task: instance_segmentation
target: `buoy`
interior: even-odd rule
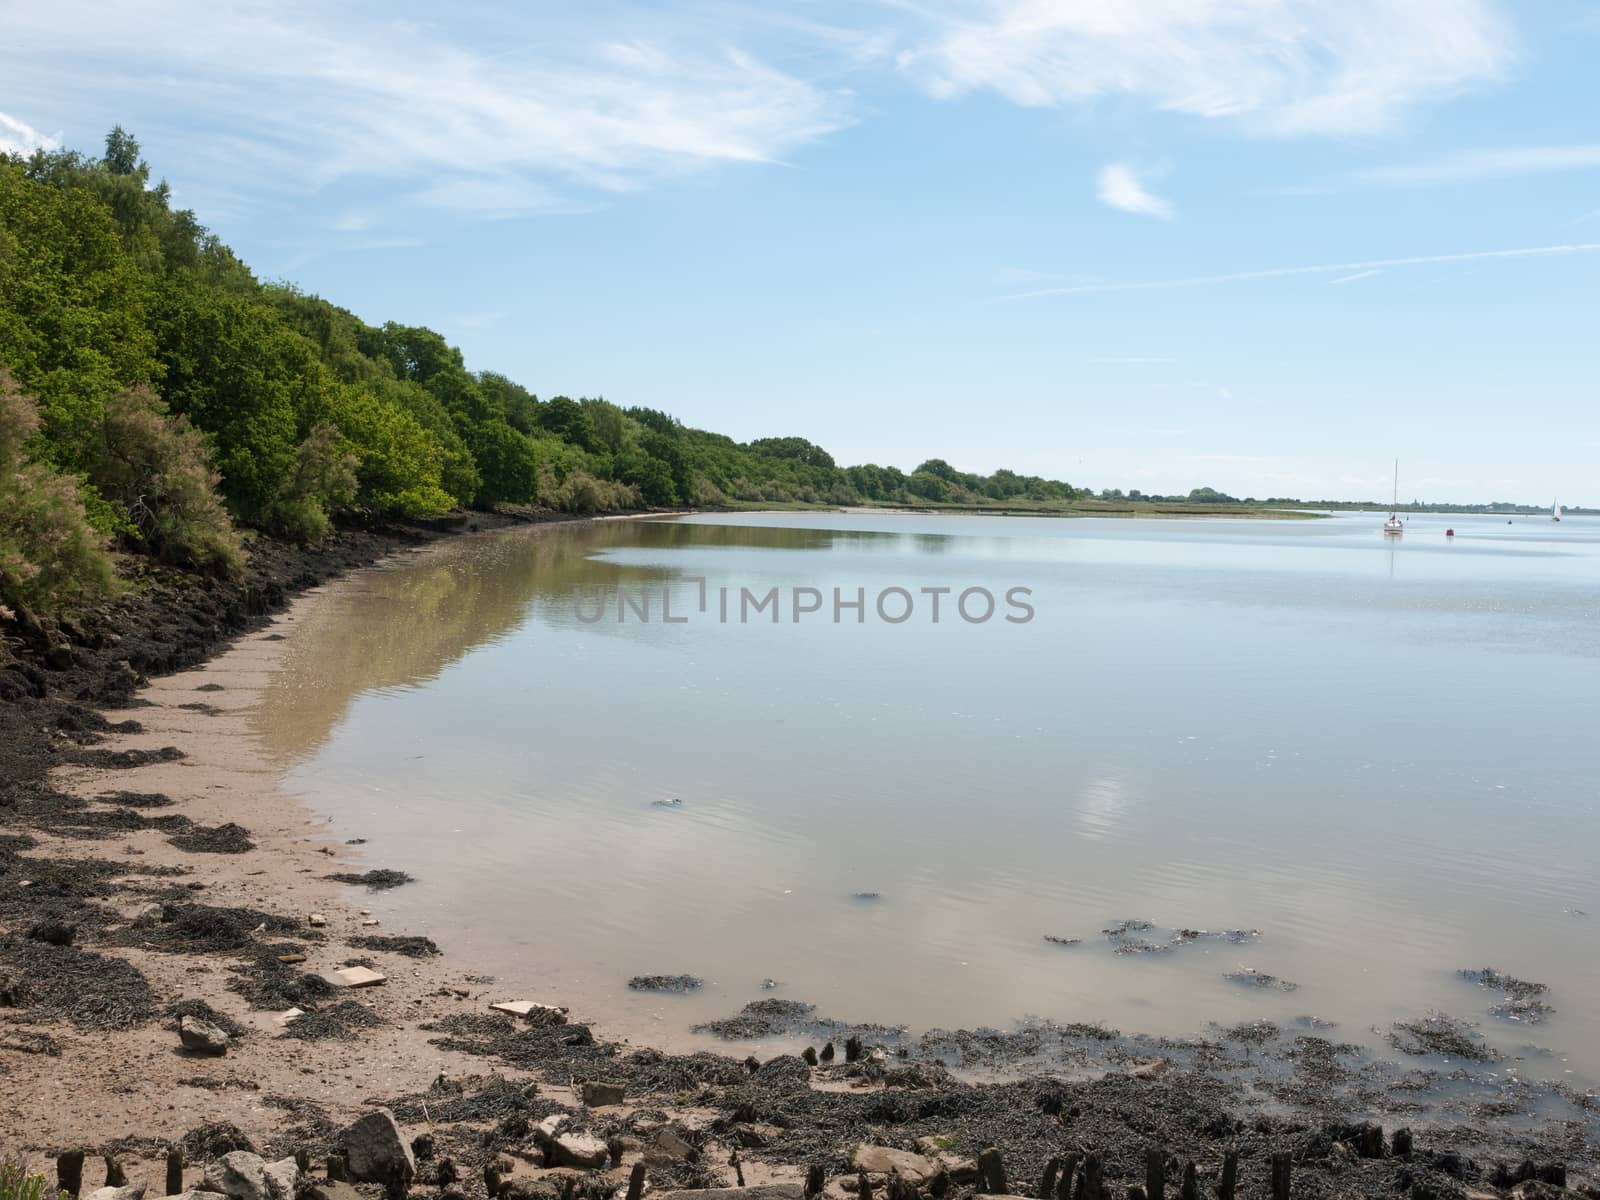
[[[1447,528],[1446,532],[1446,536],[1453,538],[1454,534],[1453,528]]]

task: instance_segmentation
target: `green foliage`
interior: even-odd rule
[[[119,503],[128,513],[139,544],[160,560],[235,575],[243,568],[242,542],[217,492],[218,473],[212,468],[204,439],[183,416],[170,415],[162,401],[149,389],[140,387],[122,393],[107,404],[103,421],[100,454],[92,475],[103,494]]]
[[[49,1188],[43,1175],[29,1170],[25,1160],[8,1156],[0,1162],[0,1200],[67,1200],[67,1192]]]
[[[37,403],[42,425],[29,444],[29,465],[15,448],[5,483],[15,491],[26,479],[37,521],[90,578],[96,531],[164,558],[231,572],[242,562],[235,521],[310,541],[326,535],[341,512],[424,517],[459,506],[538,503],[577,514],[689,503],[1057,503],[1076,497],[1069,484],[1001,471],[981,477],[932,459],[910,474],[873,464],[841,468],[826,450],[799,436],[761,438],[747,444],[686,425],[662,410],[559,395],[545,401],[503,374],[469,371],[460,351],[434,330],[393,322],[370,326],[347,310],[286,284],[263,284],[154,178],[134,136],[117,126],[97,157],[66,150],[0,157],[0,359]],[[71,590],[73,570],[26,560],[40,589]],[[31,541],[24,552],[12,533],[11,556],[52,553]]]
[[[303,542],[320,541],[331,531],[330,511],[346,507],[351,503],[358,489],[358,460],[338,428],[324,421],[316,426],[298,448],[293,469],[281,485],[271,508],[271,524],[275,530]]]
[[[115,578],[104,535],[91,525],[79,496],[75,479],[52,470],[48,465],[29,461],[22,447],[38,430],[40,422],[35,404],[18,391],[11,376],[0,370],[0,604],[49,611],[64,603],[108,594],[115,589]]]

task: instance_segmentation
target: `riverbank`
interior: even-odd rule
[[[1146,1150],[1163,1150],[1215,1180],[1229,1152],[1239,1154],[1244,1195],[1263,1193],[1272,1155],[1294,1155],[1295,1195],[1456,1194],[1494,1182],[1496,1160],[1586,1173],[1594,1168],[1588,1100],[1498,1064],[1426,1059],[1383,1064],[1324,1030],[1241,1025],[1198,1040],[1144,1039],[1084,1025],[926,1035],[826,1021],[796,1001],[759,1001],[724,1027],[730,1053],[676,1055],[605,1041],[604,1032],[535,1007],[527,1020],[491,1011],[491,1003],[516,999],[423,942],[403,930],[365,924],[363,889],[329,877],[384,869],[422,874],[427,863],[364,862],[361,850],[335,841],[289,796],[252,740],[247,714],[325,578],[432,541],[442,530],[350,535],[312,554],[259,542],[250,580],[235,592],[168,572],[73,630],[81,639],[13,650],[5,676],[39,690],[0,704],[4,839],[0,844],[0,1070],[11,1102],[0,1111],[0,1149],[45,1157],[73,1148],[116,1154],[135,1180],[160,1181],[167,1146],[184,1144],[195,1186],[207,1159],[244,1137],[274,1158],[302,1148],[318,1161],[375,1101],[394,1111],[407,1136],[432,1135],[417,1184],[483,1195],[486,1166],[528,1188],[553,1175],[607,1194],[642,1160],[653,1188],[800,1180],[817,1163],[837,1196],[857,1177],[850,1157],[861,1142],[923,1151],[952,1187],[967,1190],[977,1151],[998,1146],[1017,1192],[1036,1193],[1046,1160],[1080,1147],[1097,1153],[1118,1193],[1144,1176]],[[181,1052],[177,1019],[200,1014],[236,1036],[220,1058]],[[604,1150],[597,1168],[547,1144],[531,1127],[564,1114],[572,1133],[592,1135]],[[318,980],[353,963],[385,975],[379,986],[340,990]],[[1392,1133],[1402,1123],[1415,1129],[1411,1150],[1396,1155]],[[443,1158],[462,1179],[441,1185]],[[619,1084],[618,1098],[583,1084]],[[1376,1142],[1367,1119],[1389,1126]]]

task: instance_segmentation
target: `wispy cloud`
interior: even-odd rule
[[[22,121],[4,112],[0,112],[0,153],[13,153],[30,156],[37,149],[55,149],[60,145],[58,137],[44,134]]]
[[[1343,285],[1382,274],[1382,270],[1374,268],[1360,271],[1333,279],[1329,281],[1330,286]]]
[[[1446,183],[1561,171],[1600,168],[1600,144],[1575,144],[1569,145],[1489,148],[1452,152],[1411,164],[1390,165],[1359,170],[1352,177],[1356,182],[1401,187],[1415,187]]]
[[[541,210],[571,202],[570,192],[624,191],[675,175],[725,164],[774,162],[851,121],[848,96],[772,66],[697,29],[557,13],[531,20],[510,9],[461,28],[403,20],[372,6],[255,5],[241,0],[158,0],[132,8],[64,0],[46,5],[8,5],[0,72],[11,87],[58,101],[62,109],[102,111],[112,97],[123,121],[172,119],[177,104],[195,127],[185,132],[186,153],[254,171],[260,184],[305,191],[350,178],[398,180],[400,194],[482,215]]]
[[[1103,167],[1097,177],[1097,195],[1104,204],[1121,211],[1169,220],[1175,215],[1168,201],[1151,193],[1144,185],[1136,170],[1127,163],[1114,163]]]
[[[1218,284],[1327,274],[1347,276],[1393,268],[1499,260],[1538,258],[1600,253],[1600,243],[1575,243],[1538,247],[1419,256],[1317,265],[1285,267],[1148,281],[1112,282],[1040,289],[1004,296],[1001,300],[1021,300],[1063,295],[1187,288]]]
[[[1158,109],[1208,118],[1231,118],[1261,132],[1284,135],[1364,133],[1391,126],[1406,109],[1500,77],[1513,57],[1513,34],[1496,0],[1160,0],[924,0],[906,6],[935,26],[918,46],[900,54],[899,63],[935,95],[946,98],[989,89],[1027,107],[1066,106],[1115,95],[1141,98]]]

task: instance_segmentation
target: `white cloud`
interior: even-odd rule
[[[1570,256],[1600,253],[1600,243],[1571,243],[1536,247],[1416,256],[1331,264],[1285,267],[1149,281],[1096,283],[1034,290],[1003,297],[1008,300],[1021,300],[1061,295],[1174,289],[1228,283],[1327,274],[1355,277],[1389,268],[1502,260]]]
[[[36,149],[52,150],[60,146],[59,138],[41,133],[22,121],[4,112],[0,112],[0,153],[12,153],[30,156]]]
[[[400,20],[378,5],[316,6],[296,0],[269,8],[236,0],[158,0],[132,7],[63,0],[47,5],[8,5],[0,75],[31,94],[49,94],[97,120],[109,101],[135,131],[181,118],[189,161],[242,166],[261,182],[288,189],[314,188],[351,178],[394,179],[429,202],[490,214],[547,209],[553,192],[629,190],[669,176],[725,164],[772,162],[850,122],[848,97],[666,22],[628,27],[659,37],[619,38],[605,16],[555,11],[532,18],[512,9],[460,26]]]
[[[933,19],[936,31],[919,46],[900,55],[900,63],[937,96],[952,97],[980,90],[994,90],[1018,104],[1039,107],[1078,104],[1109,96],[1136,97],[1162,110],[1203,117],[1237,119],[1256,131],[1281,135],[1362,133],[1390,126],[1408,108],[1501,76],[1512,57],[1510,28],[1494,0],[1122,0],[923,0],[915,10]]]
[[[1125,212],[1171,220],[1174,214],[1169,202],[1149,192],[1143,184],[1134,168],[1127,164],[1117,163],[1103,167],[1097,177],[1097,193],[1100,200],[1109,206]]]
[[[1370,168],[1356,172],[1353,178],[1360,182],[1393,186],[1418,186],[1547,172],[1600,168],[1600,144],[1577,144],[1573,145],[1493,148],[1454,152],[1417,163]]]

